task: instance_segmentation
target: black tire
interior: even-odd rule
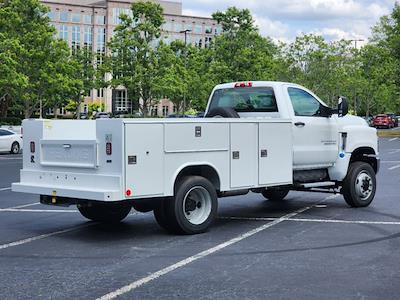
[[[265,189],[262,191],[262,195],[267,199],[271,201],[282,201],[289,193],[290,192],[289,189]]]
[[[342,193],[347,204],[352,207],[356,208],[361,207],[365,207],[369,206],[372,202],[375,196],[376,190],[376,175],[374,170],[370,164],[363,162],[353,162],[350,166],[346,177],[343,182],[342,189]]]
[[[174,197],[166,199],[160,207],[154,211],[155,218],[161,227],[172,233],[179,234],[199,234],[204,232],[208,229],[215,219],[217,215],[218,204],[217,195],[215,188],[207,179],[199,176],[184,177],[176,186]]]
[[[154,212],[154,216],[159,226],[167,231],[174,231],[172,230],[174,229],[170,228],[165,211],[165,207],[164,203],[167,201],[170,201],[170,198],[164,198],[162,202],[158,207],[154,209],[153,214]]]
[[[224,118],[240,118],[239,114],[232,108],[228,107],[217,107],[208,112],[206,116],[204,117],[209,118],[213,118],[217,117]]]
[[[99,222],[108,223],[118,223],[127,217],[131,210],[131,206],[126,204],[96,204],[92,206],[79,206],[78,204],[78,209],[81,214],[87,219]]]
[[[13,154],[19,154],[20,150],[20,146],[18,142],[14,142],[11,147],[10,153]]]

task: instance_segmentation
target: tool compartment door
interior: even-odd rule
[[[164,141],[163,132],[163,124],[136,124],[125,124],[125,190],[130,189],[132,193],[130,197],[132,198],[153,196],[162,195],[164,191],[163,179],[164,169],[164,156],[163,145]]]
[[[291,184],[292,182],[293,157],[292,150],[292,138],[291,123],[259,123],[259,149],[258,153],[259,161],[259,185],[276,185]]]
[[[258,146],[258,128],[257,123],[232,123],[230,127],[231,147],[230,157],[231,167],[231,188],[236,189],[253,187],[257,185],[258,173],[257,174],[258,164],[257,154]]]

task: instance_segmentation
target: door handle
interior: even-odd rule
[[[304,127],[306,124],[303,122],[298,122],[294,124],[296,127]]]

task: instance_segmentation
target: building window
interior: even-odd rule
[[[47,116],[48,115],[54,115],[54,109],[52,108],[48,108]]]
[[[205,48],[211,47],[210,46],[212,39],[211,37],[205,37]]]
[[[51,20],[49,21],[55,21],[56,19],[56,12],[52,11],[50,11],[47,13],[47,17]]]
[[[192,31],[193,29],[193,25],[191,24],[186,23],[184,26],[184,30],[187,30]]]
[[[98,15],[97,17],[96,15],[96,24],[99,25],[105,25],[105,16]]]
[[[194,33],[198,34],[202,34],[202,26],[200,25],[195,25],[194,32]]]
[[[80,26],[73,26],[72,29],[72,48],[75,49],[79,49],[81,44],[81,40],[80,31],[81,30]]]
[[[119,112],[130,112],[131,110],[131,103],[128,98],[127,95],[127,91],[125,90],[114,90],[113,93],[114,94],[113,101],[114,111]]]
[[[171,22],[167,22],[163,24],[163,30],[166,31],[172,31],[173,29],[172,30],[173,24]]]
[[[83,107],[83,113],[88,113],[88,104],[84,104]]]
[[[121,20],[120,17],[122,14],[127,15],[131,17],[132,17],[132,11],[130,9],[126,8],[113,8],[113,23],[114,25],[118,25],[121,24]]]
[[[81,21],[81,15],[78,13],[74,13],[73,15],[72,13],[72,18],[71,18],[73,23],[80,23]]]
[[[60,21],[63,22],[69,22],[69,13],[64,11],[63,11],[61,12],[60,13]]]
[[[158,116],[158,107],[157,105],[153,105],[152,107],[151,105],[151,116],[154,117]]]
[[[175,32],[179,32],[183,31],[183,27],[182,23],[175,23],[175,24],[174,28]]]
[[[66,41],[68,44],[69,38],[69,29],[67,25],[60,25],[59,34],[60,39],[62,39]]]
[[[88,24],[88,25],[92,24],[92,15],[83,15],[83,20],[84,24]]]
[[[208,34],[212,34],[212,27],[210,26],[206,26],[205,29],[205,33]]]
[[[195,43],[198,48],[202,48],[203,46],[202,38],[200,38],[195,42],[197,43]]]
[[[221,34],[223,30],[222,28],[223,27],[219,25],[219,27],[218,25],[215,29],[215,33],[216,35]]]
[[[99,65],[103,63],[103,59],[105,54],[105,47],[106,33],[106,29],[104,28],[97,28],[97,40],[96,44],[97,60],[97,64],[99,64]]]
[[[167,117],[168,116],[169,108],[168,106],[163,106],[162,109],[162,113],[163,117]]]
[[[178,112],[177,107],[175,104],[173,107],[173,113],[176,114]]]
[[[90,26],[85,26],[84,39],[84,43],[85,47],[90,48],[92,47],[93,34],[92,27]]]
[[[98,89],[97,92],[97,97],[100,98],[104,98],[104,89]]]
[[[60,110],[60,115],[65,115],[65,109],[63,106]]]

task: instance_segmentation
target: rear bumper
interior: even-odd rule
[[[37,185],[21,183],[12,183],[12,191],[15,192],[28,193],[32,194],[45,195],[53,197],[60,197],[67,198],[88,200],[103,201],[109,202],[122,200],[119,191],[106,190],[98,189],[94,190],[73,188],[69,188],[57,186],[53,186]]]
[[[122,187],[121,176],[83,173],[38,171],[34,170],[21,170],[21,182],[12,184],[12,191],[17,192],[68,198],[89,200],[102,201],[117,201],[124,200],[124,195],[122,191]]]

